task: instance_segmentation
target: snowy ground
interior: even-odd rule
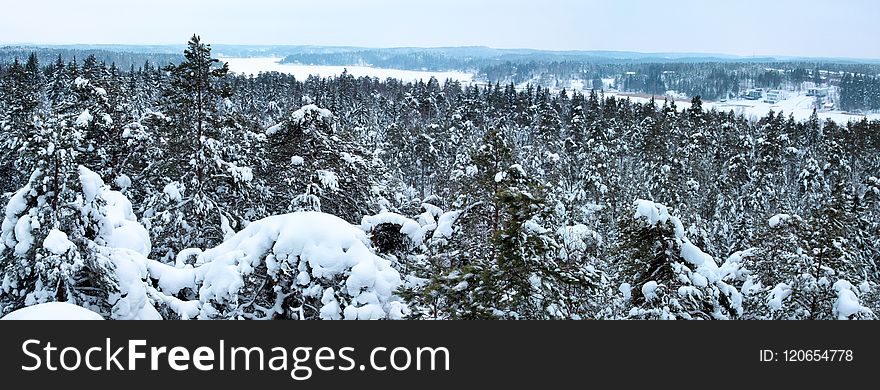
[[[715,101],[704,101],[704,108],[727,112],[733,110],[736,115],[742,114],[749,118],[757,119],[764,116],[771,110],[777,113],[781,111],[786,115],[793,114],[796,120],[804,120],[809,118],[813,110],[813,97],[806,96],[805,92],[786,91],[783,100],[776,103],[769,103],[759,100],[732,99],[725,102]],[[840,123],[845,123],[866,117],[870,120],[880,120],[880,113],[875,113],[864,115],[846,113],[839,110],[831,110],[829,111],[819,111],[818,114],[821,119],[830,119]],[[555,92],[559,92],[564,88],[569,91],[574,90],[579,90],[585,93],[589,92],[589,86],[581,80],[572,80],[566,85],[550,88]],[[650,97],[644,94],[620,93],[606,90],[605,95],[631,99],[634,102],[644,103],[649,101]],[[690,97],[675,97],[676,104],[679,109],[690,108]],[[607,88],[614,83],[615,79],[603,79],[603,85]],[[528,83],[536,83],[540,80],[531,80],[516,87],[524,89]],[[659,95],[655,98],[658,104],[662,104],[664,97]]]
[[[769,103],[759,100],[752,100],[736,99],[723,102],[703,102],[704,109],[715,109],[721,111],[728,111],[733,110],[735,114],[742,114],[749,118],[759,118],[764,116],[771,110],[777,113],[781,111],[784,115],[793,114],[796,120],[804,120],[809,118],[813,110],[812,106],[813,98],[802,94],[791,92],[790,96],[778,103]],[[830,119],[839,123],[845,123],[859,120],[866,116],[871,120],[880,120],[880,113],[861,115],[850,114],[837,110],[831,111],[821,111],[817,113],[821,119]],[[606,95],[628,98],[635,102],[647,102],[651,98],[606,92]],[[681,109],[690,107],[690,102],[676,101],[676,106]],[[657,96],[656,100],[658,105],[663,103],[663,96]]]
[[[380,79],[393,78],[409,81],[428,80],[432,76],[441,82],[450,79],[468,83],[473,81],[473,74],[454,71],[448,72],[416,71],[393,69],[377,68],[365,66],[333,66],[286,64],[279,64],[280,58],[219,58],[228,63],[231,71],[237,73],[256,75],[261,72],[275,71],[293,75],[298,79],[304,80],[310,75],[318,75],[324,77],[335,76],[340,74],[347,69],[348,73],[356,77],[364,76],[375,77]]]

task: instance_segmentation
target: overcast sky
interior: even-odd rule
[[[49,44],[72,43],[184,44],[192,33],[198,33],[208,43],[251,44],[343,45],[374,47],[482,45],[499,48],[527,48],[561,50],[613,50],[651,52],[691,52],[737,54],[880,58],[880,0],[646,0],[642,1],[544,0],[292,0],[130,0],[25,0],[4,2],[0,23],[0,42]]]

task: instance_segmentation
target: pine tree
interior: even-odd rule
[[[26,65],[22,66],[17,59],[8,67],[0,85],[0,92],[5,103],[6,110],[0,114],[0,143],[2,147],[0,154],[0,165],[7,174],[0,181],[0,192],[13,191],[26,183],[27,179],[27,172],[33,171],[33,166],[19,158],[19,150],[36,134],[35,123],[35,117],[40,116],[40,109],[42,98],[43,80],[39,71],[39,66],[35,55],[31,55]]]
[[[247,133],[234,127],[225,111],[234,104],[230,101],[228,86],[223,83],[228,73],[228,65],[212,58],[210,45],[205,44],[195,35],[190,39],[182,63],[169,65],[165,70],[169,75],[168,83],[164,90],[163,115],[169,119],[159,130],[159,144],[154,146],[162,150],[163,159],[150,167],[150,173],[147,180],[153,190],[142,207],[155,242],[154,248],[156,256],[172,256],[179,251],[192,246],[207,247],[215,245],[231,234],[242,221],[242,211],[235,208],[232,200],[246,194],[253,178],[252,169],[240,163]]]

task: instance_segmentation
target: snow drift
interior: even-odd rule
[[[99,314],[79,306],[70,303],[62,302],[48,302],[27,307],[14,311],[0,318],[0,320],[104,320]]]

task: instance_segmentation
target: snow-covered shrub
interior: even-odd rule
[[[401,282],[400,274],[391,266],[390,262],[375,255],[369,247],[369,240],[363,231],[335,216],[317,212],[296,212],[251,222],[247,227],[219,245],[200,253],[196,249],[180,253],[176,267],[150,260],[148,266],[151,277],[157,280],[157,289],[151,292],[182,318],[219,319],[229,318],[262,319],[288,318],[297,319],[398,319],[403,317],[406,307],[394,294]],[[182,300],[176,296],[186,287],[198,293],[198,300]],[[195,265],[188,265],[181,257],[195,256]]]
[[[8,202],[2,227],[3,255],[0,267],[3,277],[0,286],[0,304],[3,312],[46,302],[61,301],[82,306],[111,319],[154,319],[159,318],[146,294],[146,256],[150,251],[150,242],[146,230],[136,221],[131,204],[121,193],[110,190],[96,173],[80,165],[76,179],[61,184],[39,170],[32,175],[28,184],[17,192]]]

